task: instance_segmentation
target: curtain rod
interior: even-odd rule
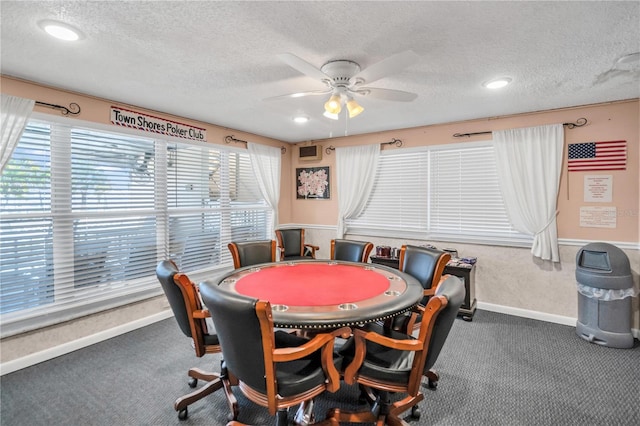
[[[381,147],[383,145],[392,145],[392,144],[400,148],[403,144],[402,140],[394,138],[392,138],[392,140],[388,142],[386,142],[380,143]],[[325,151],[327,155],[331,155],[331,151],[333,151],[337,148],[331,145],[325,149]]]
[[[241,140],[236,138],[232,135],[229,135],[225,136],[224,140],[226,144],[233,143],[241,143],[245,144],[245,148],[247,146],[248,142],[244,140]],[[284,145],[280,148],[281,150],[281,154],[283,155],[286,153],[287,149]]]
[[[80,106],[76,103],[70,103],[68,108],[64,106],[60,105],[52,104],[39,101],[35,101],[36,105],[48,107],[54,109],[60,110],[63,115],[75,115],[79,114],[81,110]]]
[[[587,124],[587,122],[588,122],[586,118],[580,118],[576,120],[576,123],[563,123],[563,126],[567,126],[570,130],[576,127],[581,127]],[[493,132],[491,131],[481,131],[483,132],[465,133],[456,133],[452,136],[455,137],[469,137],[475,135],[487,134],[491,134]]]

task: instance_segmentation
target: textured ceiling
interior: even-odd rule
[[[640,63],[617,64],[619,57],[640,51],[640,1],[539,2],[404,2],[356,2],[136,1],[0,1],[1,26],[1,74],[286,141],[294,142],[581,105],[640,97]],[[402,90],[419,94],[413,102],[396,102],[359,98],[366,111],[353,119],[330,120],[322,116],[324,95],[264,102],[268,97],[321,89],[326,86],[283,63],[277,55],[288,51],[319,67],[330,60],[351,59],[364,68],[410,48],[420,57],[414,65],[370,84],[374,87]],[[38,28],[38,21],[43,19],[62,20],[84,31],[85,38],[75,43],[55,41]],[[513,84],[499,91],[488,91],[480,83],[499,76],[511,76]],[[302,126],[291,121],[295,114],[306,114],[311,120]]]

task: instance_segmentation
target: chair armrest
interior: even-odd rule
[[[429,289],[424,289],[423,294],[423,296],[432,296],[435,294],[437,287],[433,287]]]
[[[398,325],[394,329],[405,334],[410,335],[416,326],[416,322],[419,316],[424,314],[424,309],[421,305],[416,305],[411,311],[406,313],[403,317],[396,321]]]
[[[422,349],[423,344],[420,340],[407,336],[407,339],[401,339],[393,338],[374,332],[369,331],[361,337],[364,345],[364,339],[380,345],[394,349],[402,350],[407,351],[413,351]]]
[[[417,311],[422,313],[422,320],[420,324],[420,330],[418,338],[414,338],[409,334],[413,330],[405,331],[401,331],[403,338],[391,337],[383,335],[375,331],[369,331],[361,329],[355,329],[353,333],[353,337],[355,345],[355,353],[352,362],[348,365],[344,371],[344,381],[348,384],[356,384],[358,372],[366,356],[366,343],[369,341],[388,348],[403,351],[423,351],[425,348],[425,343],[431,339],[431,334],[438,314],[448,303],[447,299],[443,296],[434,296],[428,303],[426,307],[417,306]]]
[[[335,338],[352,333],[350,327],[343,327],[328,333],[324,333],[318,334],[306,343],[296,347],[278,348],[273,351],[273,358],[274,362],[284,362],[299,359],[309,355],[321,349],[321,359],[322,367],[328,377],[327,382],[327,390],[331,392],[335,392],[339,389],[340,381],[340,375],[335,366],[333,359]]]
[[[430,296],[428,297],[435,295],[436,291],[440,284],[448,278],[451,276],[447,274],[448,275],[442,275],[439,280],[438,284],[428,289],[424,289],[423,294],[425,296]]]
[[[355,353],[352,361],[344,370],[343,379],[348,384],[352,384],[356,383],[357,374],[366,356],[366,342],[370,341],[383,346],[399,350],[420,351],[424,346],[422,341],[407,336],[407,339],[398,339],[384,336],[376,332],[359,329],[355,329],[353,335],[355,343]]]
[[[195,318],[202,319],[211,317],[210,313],[208,310],[204,309],[205,310],[199,310],[193,311],[193,318]]]
[[[292,347],[277,348],[273,350],[273,360],[276,362],[285,362],[303,358],[322,348],[329,343],[333,344],[334,339],[345,334],[350,334],[352,330],[348,327],[343,327],[328,333],[321,333],[316,335],[310,340],[301,345]]]
[[[307,249],[311,252],[311,255],[315,260],[316,250],[319,250],[319,246],[314,245],[305,243],[304,246]]]
[[[280,259],[281,261],[284,260],[285,254],[284,247],[279,245],[277,247],[278,251],[279,249],[280,255]]]

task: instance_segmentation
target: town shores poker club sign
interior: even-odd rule
[[[206,141],[206,130],[201,128],[149,115],[123,108],[111,106],[111,123],[117,125],[160,134],[193,140]]]

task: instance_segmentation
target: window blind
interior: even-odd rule
[[[268,222],[271,214],[256,185],[248,153],[219,150],[206,145],[198,146],[182,144],[174,144],[168,147],[169,158],[167,170],[169,217],[169,254],[183,270],[193,271],[221,264],[230,264],[232,260],[227,246],[229,242],[256,239],[267,239]]]
[[[426,235],[428,215],[428,157],[428,151],[407,149],[401,150],[382,152],[379,161],[372,194],[362,215],[355,219],[347,220],[347,231],[358,234],[367,234],[374,233],[382,236],[399,237],[403,236],[410,237],[419,234]]]
[[[452,145],[437,145],[416,149],[393,150],[381,154],[372,196],[360,217],[347,221],[348,233],[388,237],[463,242],[522,243],[531,239],[513,230],[508,219],[498,184],[493,147],[486,143],[467,143]]]
[[[232,240],[267,239],[270,211],[255,185],[248,152],[214,147],[203,142],[181,143],[79,126],[69,122],[31,120],[26,129],[0,179],[0,284],[0,316],[4,336],[47,325],[161,294],[154,270],[159,260],[172,257],[184,271],[206,278],[207,272],[232,265],[227,245]]]
[[[450,148],[440,148],[431,150],[430,184],[431,190],[429,213],[430,213],[430,238],[435,239],[468,241],[473,240],[486,241],[491,239],[503,241],[507,239],[518,240],[529,237],[519,235],[510,225],[500,190],[498,181],[493,147],[486,144],[465,144]]]

